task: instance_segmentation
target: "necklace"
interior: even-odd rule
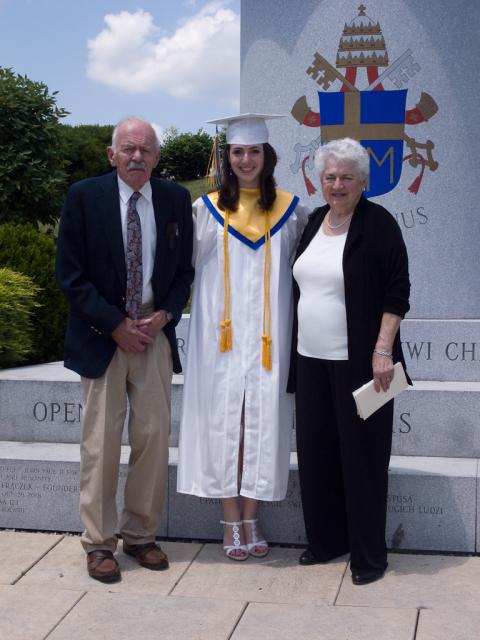
[[[345,220],[339,224],[333,226],[330,222],[330,213],[329,211],[327,222],[328,227],[332,230],[335,230],[341,227],[347,223],[352,217],[353,216],[353,212],[348,216],[347,216]]]

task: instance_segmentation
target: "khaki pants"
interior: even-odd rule
[[[131,450],[124,496],[124,506],[119,529],[124,540],[131,545],[154,541],[164,503],[168,468],[168,441],[170,426],[170,395],[172,375],[172,361],[170,344],[162,331],[143,353],[127,353],[118,348],[104,375],[95,379],[82,378],[84,397],[83,426],[81,444],[80,491],[80,515],[85,528],[81,541],[86,553],[96,549],[116,550],[117,517],[116,500],[123,426],[127,408],[127,395],[130,405],[128,432]]]

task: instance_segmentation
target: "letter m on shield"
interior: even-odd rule
[[[405,110],[407,90],[381,91],[319,92],[321,137],[322,144],[338,139],[348,137],[358,140],[368,151],[370,158],[370,178],[365,195],[368,197],[381,195],[394,189],[400,179],[403,159],[403,139],[405,120]]]

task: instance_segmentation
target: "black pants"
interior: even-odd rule
[[[298,457],[302,502],[308,543],[315,556],[320,560],[327,561],[350,551],[351,571],[385,570],[387,562],[385,536],[388,471],[392,439],[393,401],[388,403],[365,421],[358,418],[351,390],[349,362],[324,360],[297,355],[296,404],[296,424]]]

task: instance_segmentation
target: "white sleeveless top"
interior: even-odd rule
[[[303,356],[330,360],[348,360],[348,349],[346,315],[344,282],[342,260],[347,233],[334,236],[326,236],[321,226],[312,241],[293,266],[293,275],[300,288],[300,297],[298,307],[298,341],[297,352]]]

